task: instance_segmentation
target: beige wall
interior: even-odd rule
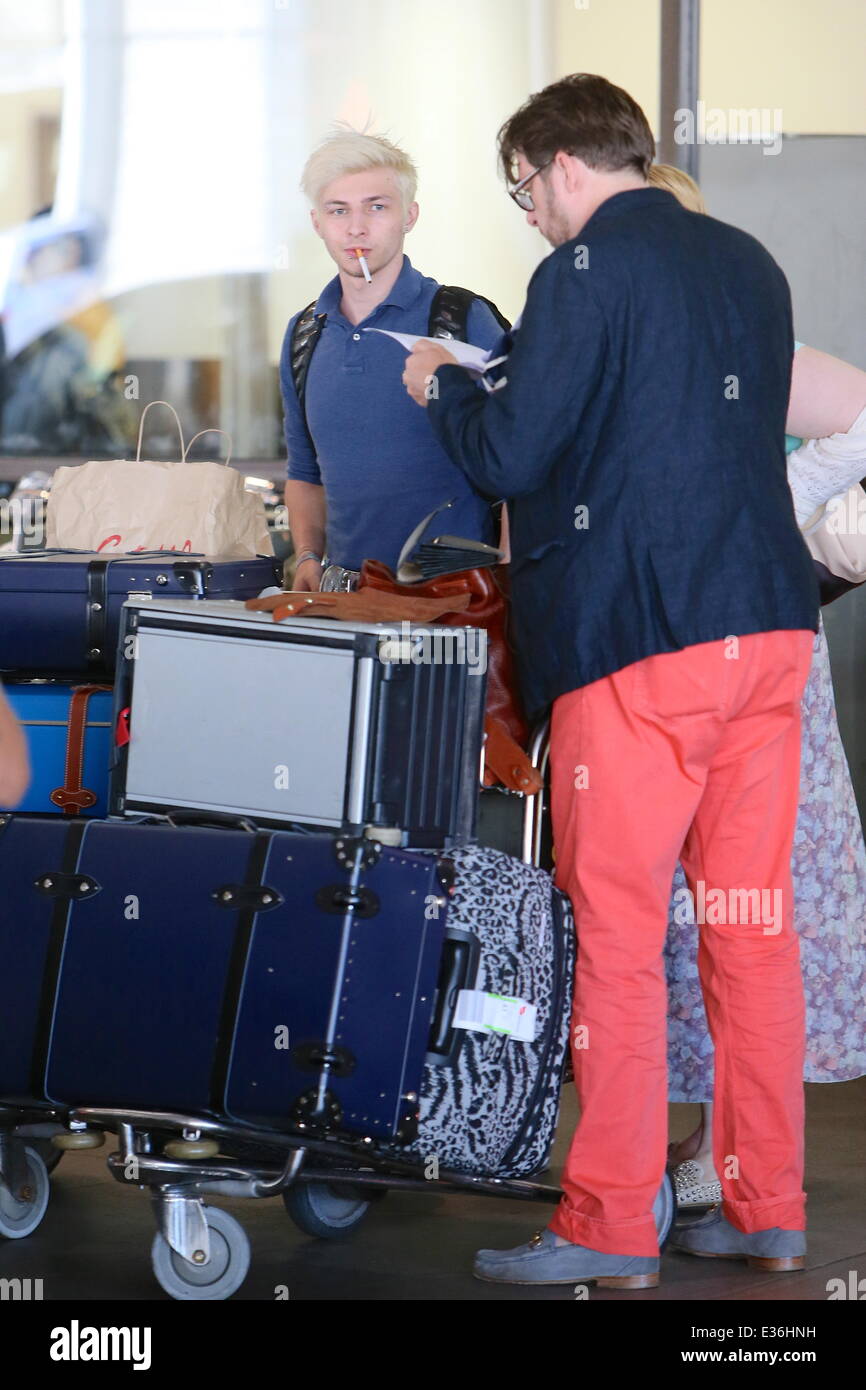
[[[722,0],[701,0],[700,97],[708,107],[781,109],[784,133],[866,134],[866,0]],[[555,64],[557,77],[572,71],[596,71],[628,90],[643,107],[654,129],[658,131],[660,0],[588,0],[584,9],[578,0],[552,0],[555,13]]]
[[[14,92],[0,92],[0,229],[10,227],[24,221],[36,211],[39,204],[39,193],[36,169],[37,123],[41,116],[58,116],[61,110],[62,92],[56,89]]]
[[[703,0],[701,26],[701,97],[709,107],[782,109],[781,128],[785,133],[824,134],[866,134],[866,0]]]
[[[587,0],[585,8],[574,0],[551,0],[554,10],[555,34],[555,78],[579,71],[596,73],[627,90],[641,106],[655,131],[658,125],[660,28],[660,0]]]

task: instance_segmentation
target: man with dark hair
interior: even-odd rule
[[[610,172],[626,170],[641,176],[643,183],[655,158],[655,142],[644,112],[628,93],[598,75],[581,73],[568,76],[530,98],[501,128],[498,135],[499,160],[505,179],[515,182],[519,154],[538,167],[545,167],[559,150],[579,155],[588,168]]]
[[[786,477],[784,438],[793,345],[789,288],[780,269],[755,238],[682,207],[670,193],[645,184],[654,144],[645,116],[629,95],[597,76],[578,73],[533,96],[500,131],[500,157],[515,200],[555,249],[534,273],[501,390],[483,399],[442,348],[418,345],[403,374],[410,395],[429,411],[434,433],[476,486],[512,501],[512,588],[514,629],[528,710],[536,716],[551,706],[552,809],[558,881],[574,902],[579,939],[571,1052],[582,1113],[563,1176],[564,1196],[549,1229],[513,1251],[480,1251],[475,1272],[484,1279],[531,1284],[583,1281],[630,1289],[658,1283],[658,1246],[653,1206],[664,1173],[666,1134],[666,995],[662,957],[673,871],[680,858],[699,908],[701,980],[715,1051],[714,1158],[723,1185],[722,1207],[676,1236],[675,1245],[694,1254],[743,1259],[764,1270],[802,1269],[805,1255],[803,1172],[803,990],[793,923],[790,860],[798,797],[800,705],[818,619],[818,593],[809,556],[798,530]]]

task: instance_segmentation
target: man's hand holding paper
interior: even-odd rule
[[[409,394],[416,403],[426,408],[429,397],[428,390],[434,382],[434,375],[438,367],[446,364],[457,365],[457,359],[452,353],[428,340],[420,339],[414,346],[408,356],[402,378]]]

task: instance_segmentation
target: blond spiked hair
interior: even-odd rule
[[[687,210],[707,215],[707,207],[700,189],[696,182],[686,173],[677,167],[666,164],[652,164],[648,173],[648,184],[671,192]]]
[[[307,161],[302,174],[301,189],[314,206],[319,203],[323,190],[338,177],[375,168],[387,168],[394,172],[405,212],[414,200],[417,186],[417,170],[411,158],[402,150],[383,136],[364,133],[347,126],[339,126],[316,148]]]

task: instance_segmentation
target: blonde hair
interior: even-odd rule
[[[417,170],[410,157],[387,138],[358,131],[347,125],[341,125],[316,148],[307,161],[302,174],[301,188],[312,204],[317,204],[323,191],[333,180],[344,175],[376,168],[386,168],[393,171],[402,199],[404,213],[414,200],[417,186]]]
[[[696,182],[686,173],[677,167],[665,164],[652,164],[648,174],[648,183],[672,193],[687,210],[703,214],[707,214],[707,207],[700,189]]]

